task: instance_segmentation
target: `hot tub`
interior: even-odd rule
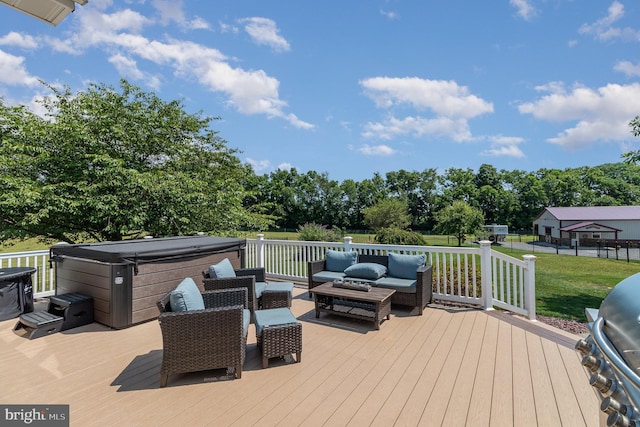
[[[202,271],[225,258],[229,259],[235,268],[245,267],[244,257],[245,239],[227,238],[208,236],[184,236],[180,237],[145,239],[70,245],[61,243],[50,248],[50,258],[56,269],[55,273],[56,295],[75,292],[93,297],[95,321],[116,329],[157,318],[158,314],[156,303],[162,296],[174,288],[186,277],[192,277],[197,284],[202,284]]]

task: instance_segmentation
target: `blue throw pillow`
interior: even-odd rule
[[[392,253],[388,253],[388,270],[389,276],[408,279],[416,279],[417,275],[417,269],[425,265],[426,259],[426,254],[416,255],[405,255]]]
[[[357,252],[355,251],[343,252],[345,251],[328,250],[326,254],[325,270],[329,271],[340,272],[344,272],[345,269],[356,263],[357,257]]]
[[[383,276],[387,272],[387,268],[383,265],[375,263],[357,263],[345,269],[344,273],[349,277],[360,278],[365,279],[376,280]]]
[[[204,302],[200,291],[192,278],[186,278],[170,293],[170,303],[172,311],[176,312],[180,311],[201,310],[205,308]]]
[[[232,278],[236,277],[235,271],[231,263],[227,257],[220,262],[209,267],[209,278]]]

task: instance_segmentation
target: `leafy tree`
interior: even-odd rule
[[[443,207],[451,204],[455,201],[463,201],[472,206],[477,205],[477,192],[478,188],[476,184],[476,176],[472,169],[449,168],[445,172],[443,176],[439,177],[440,183],[442,188],[441,193],[441,203]]]
[[[410,219],[407,210],[406,202],[398,199],[389,198],[380,201],[375,205],[365,209],[364,212],[364,221],[366,225],[376,231],[382,228],[392,228],[405,229],[410,223]]]
[[[479,230],[484,223],[484,218],[482,212],[477,208],[470,207],[466,202],[460,201],[455,201],[450,205],[440,210],[436,215],[437,224],[435,229],[442,233],[455,236],[458,240],[458,246],[461,246],[467,235],[474,234]]]
[[[362,208],[358,203],[358,183],[351,179],[347,179],[340,184],[340,195],[343,207],[343,221],[339,226],[346,228],[363,228],[359,226],[362,222]]]
[[[297,183],[299,179],[299,175],[296,169],[294,168],[288,170],[276,170],[268,175],[264,175],[259,185],[257,197],[258,201],[272,206],[272,213],[276,218],[275,222],[278,227],[284,228],[295,229],[300,225],[306,223],[306,216],[303,211],[297,200],[296,193]]]
[[[516,170],[504,173],[504,178],[507,191],[512,192],[515,200],[511,218],[508,223],[513,230],[527,230],[531,229],[533,219],[544,209],[546,200],[545,191],[539,178],[532,172],[528,172]]]
[[[69,242],[90,238],[98,240],[117,240],[149,233],[156,236],[191,234],[200,231],[222,232],[247,227],[264,228],[269,222],[267,217],[243,209],[242,202],[246,194],[242,184],[247,172],[234,153],[209,125],[215,118],[186,113],[179,101],[167,102],[122,80],[119,93],[112,86],[92,84],[85,90],[74,93],[67,87],[60,89],[44,84],[53,94],[40,101],[46,112],[45,117],[37,116],[24,107],[10,107],[0,101],[0,182],[3,192],[0,196],[1,239],[16,237],[41,236]]]
[[[631,151],[626,153],[622,156],[625,162],[632,163],[636,163],[640,162],[640,149],[635,151]],[[631,131],[632,135],[636,137],[640,136],[640,116],[636,116],[629,124]]]
[[[412,228],[426,228],[432,219],[430,215],[436,200],[437,174],[436,169],[427,169],[422,172],[401,170],[397,172],[388,172],[386,175],[386,185],[389,191],[389,196],[399,198],[406,201],[411,221]]]

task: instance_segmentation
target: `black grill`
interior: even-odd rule
[[[601,398],[601,409],[606,415],[606,426],[640,426],[640,353],[640,272],[622,281],[611,290],[598,309],[587,309],[586,313],[589,323],[590,336],[577,342],[575,348],[582,356],[582,363],[590,374],[590,383],[598,392]]]

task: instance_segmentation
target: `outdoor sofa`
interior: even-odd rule
[[[201,292],[195,283],[191,278],[186,278],[172,291],[168,293],[156,303],[160,313],[158,319],[161,328],[163,343],[163,350],[161,370],[160,387],[166,386],[169,374],[193,372],[223,368],[235,371],[235,377],[239,379],[242,375],[242,368],[245,360],[247,335],[250,321],[250,313],[247,307],[247,288],[241,288],[207,291]]]
[[[313,292],[313,288],[323,283],[335,281],[342,281],[367,283],[373,286],[395,290],[391,300],[392,304],[404,305],[418,308],[420,316],[424,308],[432,300],[432,265],[425,265],[426,255],[410,255],[390,253],[386,255],[371,255],[359,254],[355,251],[346,252],[342,251],[328,250],[325,259],[321,260],[308,262],[308,288],[310,297]]]

